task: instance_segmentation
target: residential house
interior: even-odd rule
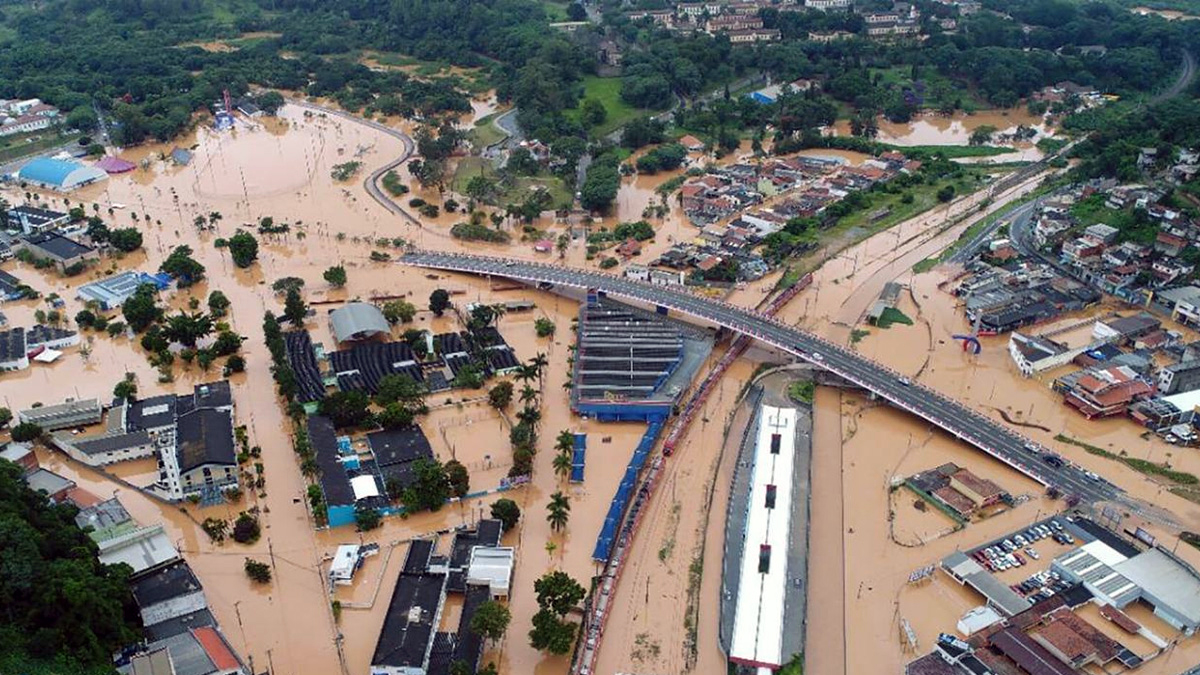
[[[1200,388],[1200,359],[1194,359],[1166,366],[1159,371],[1157,376],[1158,390],[1159,395],[1169,395],[1191,391]]]
[[[1139,377],[1137,373],[1127,366],[1116,366],[1106,368],[1094,369],[1081,376],[1066,393],[1065,402],[1078,410],[1088,418],[1112,416],[1124,414],[1131,403],[1146,398],[1153,393],[1153,388]]]
[[[1171,319],[1189,325],[1200,325],[1200,287],[1192,286],[1185,286],[1160,291],[1153,297],[1171,311]]]
[[[777,29],[766,29],[761,28],[757,29],[731,30],[726,33],[731,44],[743,44],[772,41],[778,41],[781,37],[781,32]]]
[[[1161,229],[1157,234],[1154,245],[1155,251],[1169,257],[1176,257],[1186,248],[1187,242],[1183,237]]]
[[[685,135],[679,139],[679,143],[689,152],[701,152],[705,150],[706,146],[704,142],[692,135]]]

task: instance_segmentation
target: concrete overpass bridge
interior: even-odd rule
[[[910,379],[893,370],[816,335],[732,304],[696,296],[682,289],[653,285],[607,274],[542,263],[463,254],[416,251],[401,256],[399,263],[418,267],[508,278],[543,285],[595,290],[618,297],[645,303],[737,331],[828,371],[925,420],[1004,463],[1046,487],[1055,487],[1065,495],[1075,495],[1085,502],[1109,501],[1124,496],[1121,490],[1108,482],[1090,479],[1082,470],[1065,462],[999,422]]]

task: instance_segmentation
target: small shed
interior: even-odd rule
[[[361,559],[359,554],[360,546],[356,545],[340,545],[336,550],[330,569],[330,579],[332,583],[340,585],[348,585],[352,583],[353,576],[359,565]]]

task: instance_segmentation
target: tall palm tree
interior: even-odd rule
[[[556,438],[555,447],[556,450],[561,453],[568,453],[574,449],[574,435],[568,430],[561,430]]]
[[[551,499],[547,506],[547,520],[551,527],[552,531],[558,532],[565,529],[569,519],[570,505],[568,498],[560,491],[557,491],[551,495]]]
[[[507,306],[503,303],[497,303],[492,305],[491,304],[492,316],[493,316],[492,323],[493,325],[498,327],[500,320],[507,312]]]
[[[569,452],[560,452],[553,458],[552,465],[555,473],[560,480],[567,477],[571,470],[572,466],[572,458]]]
[[[539,381],[539,385],[541,385],[545,370],[548,368],[548,360],[546,354],[542,353],[538,353],[530,359],[530,364],[533,368],[536,375]]]
[[[516,369],[514,376],[515,379],[526,382],[536,379],[538,375],[535,369],[531,366],[524,364],[520,364]]]
[[[535,426],[540,422],[541,416],[540,410],[531,406],[527,406],[517,413],[516,416],[519,420],[527,423],[531,426]]]
[[[535,401],[538,395],[537,390],[526,384],[519,393],[519,401],[524,404],[529,404]]]

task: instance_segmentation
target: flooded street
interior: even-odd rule
[[[365,673],[409,539],[484,518],[497,494],[449,505],[437,512],[384,520],[383,527],[360,536],[350,528],[314,531],[286,419],[274,391],[261,326],[263,314],[283,305],[269,285],[284,276],[300,277],[316,312],[305,327],[330,351],[335,345],[324,313],[344,299],[405,295],[422,311],[432,290],[446,287],[457,304],[530,299],[537,309],[504,316],[498,328],[521,360],[545,352],[550,365],[544,378],[541,431],[532,484],[504,495],[518,501],[524,516],[503,543],[518,547],[509,637],[483,656],[511,675],[562,675],[567,658],[547,657],[529,647],[527,633],[536,605],[532,582],[547,570],[562,569],[585,585],[597,570],[591,553],[611,499],[645,425],[589,422],[571,416],[564,387],[576,302],[531,289],[495,291],[486,279],[427,272],[369,259],[373,250],[399,255],[393,237],[430,249],[471,251],[532,260],[557,261],[558,255],[535,253],[529,240],[506,246],[457,242],[447,234],[461,213],[411,225],[374,202],[361,187],[364,176],[403,152],[402,143],[368,127],[286,106],[280,115],[224,135],[202,127],[178,143],[133,149],[121,156],[145,166],[68,196],[71,204],[115,206],[110,222],[142,230],[147,249],[66,279],[15,261],[4,268],[45,295],[59,293],[70,317],[82,308],[74,289],[115,270],[155,271],[174,245],[189,244],[211,280],[164,296],[171,308],[183,308],[217,288],[233,301],[229,322],[246,340],[247,373],[233,377],[237,420],[261,449],[267,487],[235,504],[204,508],[163,504],[59,455],[38,451],[44,465],[102,497],[116,493],[137,521],[162,523],[197,574],[227,637],[257,670],[302,675]],[[907,586],[908,573],[949,553],[1061,508],[1024,477],[900,412],[856,395],[821,388],[815,406],[808,599],[820,616],[808,624],[807,673],[894,672],[979,601],[940,575],[921,587]],[[965,355],[949,336],[966,328],[952,297],[937,287],[951,270],[912,275],[911,267],[953,242],[972,220],[951,225],[950,219],[976,210],[985,195],[971,195],[844,249],[831,243],[813,284],[786,306],[780,317],[843,343],[888,280],[910,284],[899,305],[916,323],[871,330],[853,347],[991,415],[1000,411],[1050,431],[1021,430],[1139,497],[1168,508],[1183,525],[1200,530],[1200,508],[1128,468],[1051,440],[1057,432],[1200,474],[1200,453],[1144,438],[1129,420],[1087,421],[1062,405],[1045,380],[1020,380],[1005,351],[1006,337],[983,338],[983,354]],[[717,673],[725,667],[716,642],[721,539],[731,466],[723,432],[742,423],[732,416],[742,388],[767,353],[754,349],[730,369],[676,453],[631,549],[598,662],[600,673]],[[221,375],[176,363],[171,382],[160,382],[135,339],[86,333],[86,350],[70,348],[58,363],[0,375],[0,400],[13,410],[70,397],[107,399],[126,371],[135,374],[141,397],[186,390]],[[484,392],[456,391],[430,398],[432,412],[420,421],[439,459],[459,458],[470,470],[472,491],[496,487],[510,460],[506,419],[478,399]],[[894,479],[948,461],[959,463],[1030,499],[1005,513],[951,535],[936,515],[917,512],[909,495],[887,489]],[[239,270],[213,241],[265,216],[293,225],[290,233],[260,236],[259,264]],[[264,537],[254,545],[212,544],[197,525],[207,517],[231,518],[252,505],[263,510]],[[324,568],[337,545],[361,541],[382,545],[351,586],[329,593]],[[564,429],[588,434],[588,461],[583,484],[563,484],[552,471],[554,437]],[[613,215],[592,228],[638,219],[670,175],[624,177]],[[652,221],[658,234],[637,260],[644,263],[694,232],[672,196],[666,218]],[[557,489],[570,496],[572,516],[564,534],[550,532],[545,503]],[[10,326],[28,326],[44,300],[5,304]],[[253,586],[242,569],[247,556],[272,563],[273,583]],[[730,301],[753,307],[776,280],[774,275],[732,293]],[[111,468],[112,473],[138,484],[155,471],[152,463],[141,461]],[[457,329],[452,320],[421,311],[412,326],[439,331]],[[1200,652],[1194,639],[1159,661],[1177,669]],[[321,274],[336,263],[347,267],[347,287],[330,289]],[[979,115],[947,122],[946,135],[969,134],[967,124],[997,123]],[[697,613],[689,616],[690,567],[702,566]],[[177,167],[159,158],[176,146],[193,148],[192,163]],[[363,162],[355,177],[339,184],[329,176],[335,164]],[[591,267],[581,238],[565,251],[566,264]],[[897,640],[901,620],[909,621],[920,643],[913,653]],[[556,336],[538,339],[532,323],[541,316],[557,324]],[[989,212],[1032,188],[1032,182],[993,197]],[[199,232],[192,221],[219,212],[214,231]],[[554,237],[568,227],[544,217],[536,225]],[[913,144],[941,141],[890,130]],[[695,662],[685,645],[691,630],[697,637]],[[495,110],[489,101],[474,108],[475,119]],[[813,152],[858,162],[857,153]],[[1184,546],[1178,552],[1199,564],[1197,552]],[[1174,541],[1159,524],[1148,524],[1165,541]],[[344,603],[336,624],[330,602]],[[413,190],[440,203],[438,193]],[[710,513],[698,507],[712,494]]]

